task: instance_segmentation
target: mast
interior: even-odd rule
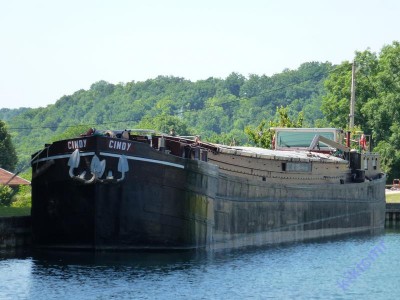
[[[353,60],[352,66],[352,70],[351,89],[350,110],[349,119],[349,130],[352,130],[354,127],[354,123],[355,105],[355,61]]]

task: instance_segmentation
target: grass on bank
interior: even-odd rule
[[[386,194],[386,203],[400,203],[400,193],[392,193],[390,194]]]
[[[13,190],[8,187],[0,186],[0,217],[26,216],[29,216],[31,213],[31,186],[22,186],[18,188],[17,193]]]
[[[24,216],[30,216],[31,212],[31,208],[29,207],[12,207],[0,206],[0,217],[5,217]]]

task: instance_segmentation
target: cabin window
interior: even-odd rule
[[[294,132],[286,131],[282,131],[277,133],[277,143],[278,147],[289,148],[293,147],[294,148],[305,148],[309,147],[313,139],[317,134],[331,140],[335,140],[334,132],[300,132],[298,131]],[[321,146],[328,147],[321,142],[320,142]]]
[[[282,163],[282,171],[289,172],[311,172],[311,163],[300,163],[288,162],[286,163]]]
[[[376,158],[372,160],[372,166],[375,171],[377,168],[377,159]]]
[[[368,159],[364,158],[364,169],[367,170],[368,170]]]

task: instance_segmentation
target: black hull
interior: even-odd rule
[[[106,161],[107,169],[118,175],[118,159],[122,154],[128,158],[129,170],[122,181],[112,180],[83,181],[71,178],[68,159],[72,151],[64,152],[55,145],[52,153],[40,154],[33,164],[34,177],[32,181],[32,210],[33,242],[38,247],[99,250],[160,249],[207,249],[230,248],[298,241],[372,231],[383,229],[385,213],[385,178],[361,183],[318,186],[312,185],[288,185],[254,181],[220,173],[217,166],[201,161],[177,157],[149,148],[147,144],[131,142],[133,151],[127,153],[103,146],[111,139],[92,137],[85,153],[73,174],[79,174],[82,170],[87,169],[94,154]]]

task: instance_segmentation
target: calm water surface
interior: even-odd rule
[[[360,236],[340,239],[332,241],[322,241],[264,248],[248,249],[204,254],[184,253],[117,253],[109,254],[46,252],[14,253],[0,252],[0,299],[270,299],[398,299],[400,291],[400,229],[392,229],[379,236]]]

